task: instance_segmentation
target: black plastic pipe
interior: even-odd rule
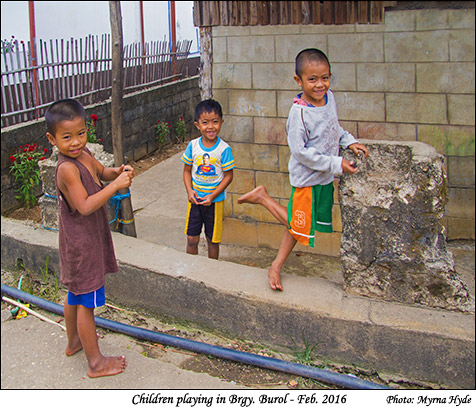
[[[114,331],[138,338],[191,351],[251,365],[313,379],[323,382],[351,389],[389,389],[389,387],[362,380],[354,376],[344,375],[318,368],[254,354],[221,347],[161,333],[128,325],[95,316],[95,321],[98,326]],[[1,293],[24,301],[56,314],[64,316],[63,306],[46,300],[6,285],[1,284]]]

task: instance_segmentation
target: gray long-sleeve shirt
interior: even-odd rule
[[[327,94],[328,100],[326,105],[321,107],[310,107],[294,103],[290,110],[286,127],[288,144],[291,152],[291,156],[288,164],[290,181],[291,185],[295,187],[303,187],[317,185],[325,185],[331,183],[336,176],[342,175],[342,157],[339,157],[339,145],[345,148],[358,141],[352,135],[341,127],[338,121],[336,104],[333,93],[329,90]]]

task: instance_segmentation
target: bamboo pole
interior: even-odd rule
[[[120,1],[109,1],[111,30],[112,35],[111,39],[112,43],[112,97],[111,106],[112,136],[114,160],[116,168],[124,163],[123,145],[122,114],[123,84],[123,43],[122,22]],[[121,200],[122,233],[128,236],[137,237],[136,233],[132,207],[130,196]],[[124,189],[119,191],[120,194],[126,194],[128,190]]]

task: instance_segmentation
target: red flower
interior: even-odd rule
[[[17,157],[11,156],[10,155],[10,159],[11,163],[15,162],[16,158]]]
[[[28,148],[24,148],[22,152],[27,152],[28,150]]]
[[[20,144],[19,149],[23,149],[23,146],[21,145]]]
[[[33,160],[33,158],[32,157],[28,157],[28,160]]]
[[[98,139],[100,140],[98,141],[103,142],[103,139],[101,138]]]
[[[30,146],[29,149],[30,152],[34,151],[36,148],[35,146]]]
[[[25,144],[25,147],[29,147],[30,145],[29,144]]]
[[[98,120],[98,116],[94,114],[91,114],[90,117],[93,122],[93,124],[95,127]]]
[[[180,118],[180,120],[182,120],[183,122],[184,119],[182,115]]]
[[[47,158],[43,156],[43,157],[40,158],[40,161],[44,160]]]
[[[43,149],[44,153],[48,153],[50,151],[46,148]]]

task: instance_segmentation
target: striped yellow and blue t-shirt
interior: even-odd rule
[[[204,147],[202,140],[202,136],[198,138],[190,141],[181,159],[186,164],[192,166],[192,187],[197,193],[198,197],[203,197],[213,192],[223,179],[225,172],[234,168],[235,164],[231,148],[227,143],[218,138],[213,147],[209,148]],[[217,202],[225,200],[225,190],[213,201]]]

